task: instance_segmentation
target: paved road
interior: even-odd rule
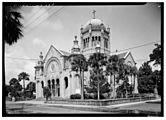
[[[65,113],[87,113],[85,114],[90,113],[104,113],[102,112],[88,111],[80,110],[72,108],[71,110],[71,108],[67,108],[54,106],[48,105],[37,104],[33,104],[15,103],[7,102],[6,105],[6,112],[9,114],[22,114],[20,113],[27,114],[35,113],[39,113],[43,114],[42,113],[54,114],[58,113],[56,114]]]
[[[40,114],[44,113],[47,114],[55,114],[66,113],[71,114],[75,113],[82,114],[82,113],[89,114],[97,113],[98,114],[130,114],[134,112],[135,115],[135,109],[137,113],[143,113],[141,112],[142,110],[144,114],[145,113],[144,111],[150,111],[157,115],[159,111],[160,113],[161,111],[161,106],[160,102],[158,103],[146,103],[145,101],[130,103],[117,104],[103,107],[105,106],[98,107],[100,106],[91,106],[81,105],[77,105],[61,104],[63,105],[56,104],[52,104],[44,103],[44,101],[19,101],[15,102],[6,102],[6,112],[9,114],[31,114],[35,113]],[[159,100],[151,100],[151,102],[154,102]],[[157,113],[157,114],[155,113],[156,111]],[[147,112],[146,114],[148,114]]]

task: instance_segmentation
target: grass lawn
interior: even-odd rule
[[[161,112],[161,103],[159,102],[152,102],[148,103],[144,103],[132,105],[124,106],[119,107],[119,109],[124,109],[127,110],[125,109],[130,110],[136,110],[149,111],[157,112]]]

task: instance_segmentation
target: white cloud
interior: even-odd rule
[[[32,9],[33,10],[29,13],[23,13],[24,17],[25,24],[24,25],[27,31],[32,28],[35,27],[40,23],[48,18],[49,14],[48,9],[47,11],[46,7],[37,6],[33,6]]]
[[[39,46],[44,48],[47,47],[46,43],[42,40],[38,38],[34,38],[33,43],[35,45],[39,45]]]
[[[61,20],[59,19],[58,19],[54,21],[49,18],[53,13],[54,15],[54,13],[56,9],[52,8],[54,7],[38,6],[34,6],[30,8],[33,9],[29,12],[25,12],[24,9],[22,12],[24,13],[22,13],[24,18],[23,22],[25,29],[24,28],[25,32],[24,30],[25,33],[31,31],[31,29],[35,29],[37,26],[40,30],[43,29],[41,30],[45,29],[43,30],[49,29],[53,29],[55,31],[62,30],[64,27]]]
[[[55,22],[49,21],[48,20],[41,25],[42,28],[48,28],[53,30],[54,31],[58,31],[63,29],[64,27],[64,26],[60,19],[56,20]]]
[[[9,47],[8,52],[5,51],[5,83],[7,83],[8,84],[11,78],[18,78],[18,74],[22,72],[25,72],[29,74],[30,76],[30,80],[34,80],[34,74],[35,68],[34,70],[35,63],[36,61],[27,60],[23,60],[26,59],[30,59],[29,57],[25,55],[25,52],[23,48],[19,46],[15,47],[14,47],[10,49]],[[18,59],[19,58],[25,58],[23,59]]]

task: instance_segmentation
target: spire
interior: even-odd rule
[[[97,11],[93,10],[92,14],[93,12],[93,19],[95,19],[95,12]]]
[[[80,52],[80,49],[78,43],[77,36],[74,36],[74,38],[75,38],[73,42],[74,42],[74,44],[71,51],[72,51],[72,53],[76,54]]]
[[[40,56],[39,57],[41,61],[43,60],[43,56],[41,51],[40,54]]]
[[[74,44],[74,45],[78,45],[78,43],[77,36],[73,36],[75,37]]]

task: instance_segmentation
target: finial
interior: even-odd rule
[[[97,11],[93,10],[92,14],[93,12],[93,19],[95,19],[95,12]]]
[[[77,40],[77,36],[75,36],[75,40]]]
[[[116,51],[117,52],[118,52],[117,48]]]
[[[43,58],[42,52],[40,52],[40,56],[39,57],[41,61]]]

